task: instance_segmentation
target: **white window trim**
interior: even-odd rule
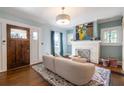
[[[122,38],[123,34],[122,36],[123,31],[121,26],[117,26],[115,27],[105,28],[101,29],[101,41],[102,41],[101,45],[104,46],[122,46],[122,40],[123,36]],[[104,43],[103,40],[104,39],[103,35],[104,31],[108,30],[112,30],[113,29],[118,29],[118,35],[119,35],[118,39],[118,43]]]

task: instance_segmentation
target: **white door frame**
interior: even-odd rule
[[[2,40],[1,41],[5,40],[6,41],[7,41],[7,37],[6,24],[10,24],[24,27],[29,28],[30,28],[30,49],[31,51],[31,41],[32,43],[31,39],[32,41],[31,37],[32,33],[31,35],[32,31],[32,28],[38,28],[38,27],[33,26],[21,23],[9,20],[1,18],[0,17],[0,22],[2,25]],[[3,43],[2,44],[2,49],[1,47],[2,53],[2,60],[1,65],[2,63],[2,69],[0,69],[0,72],[7,71],[7,42]],[[30,59],[31,60],[31,53],[30,51]],[[31,62],[30,60],[30,65],[31,64],[34,64],[32,63]],[[39,28],[39,29],[40,29],[41,28]],[[40,30],[40,32],[41,32],[41,31]]]
[[[34,64],[38,63],[42,61],[42,45],[41,44],[42,40],[41,36],[42,32],[41,34],[41,29],[37,27],[32,27],[31,30],[32,31],[31,34],[31,43],[30,41],[31,45],[31,51],[30,49],[31,53],[30,57],[31,55],[30,62],[31,65]],[[36,32],[37,34],[37,39],[34,39],[33,37],[33,33]],[[40,53],[40,51],[41,51],[41,52]]]

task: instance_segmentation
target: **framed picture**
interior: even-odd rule
[[[76,40],[92,40],[93,36],[93,23],[88,23],[86,24],[81,24],[76,26]]]

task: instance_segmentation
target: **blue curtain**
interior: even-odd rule
[[[60,55],[63,56],[63,33],[60,33]]]
[[[54,38],[55,32],[53,31],[51,31],[51,53],[54,57],[55,55],[55,51],[54,44],[55,46]]]

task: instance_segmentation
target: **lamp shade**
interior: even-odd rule
[[[60,25],[66,25],[70,23],[70,16],[66,14],[59,14],[56,18],[56,23]]]

